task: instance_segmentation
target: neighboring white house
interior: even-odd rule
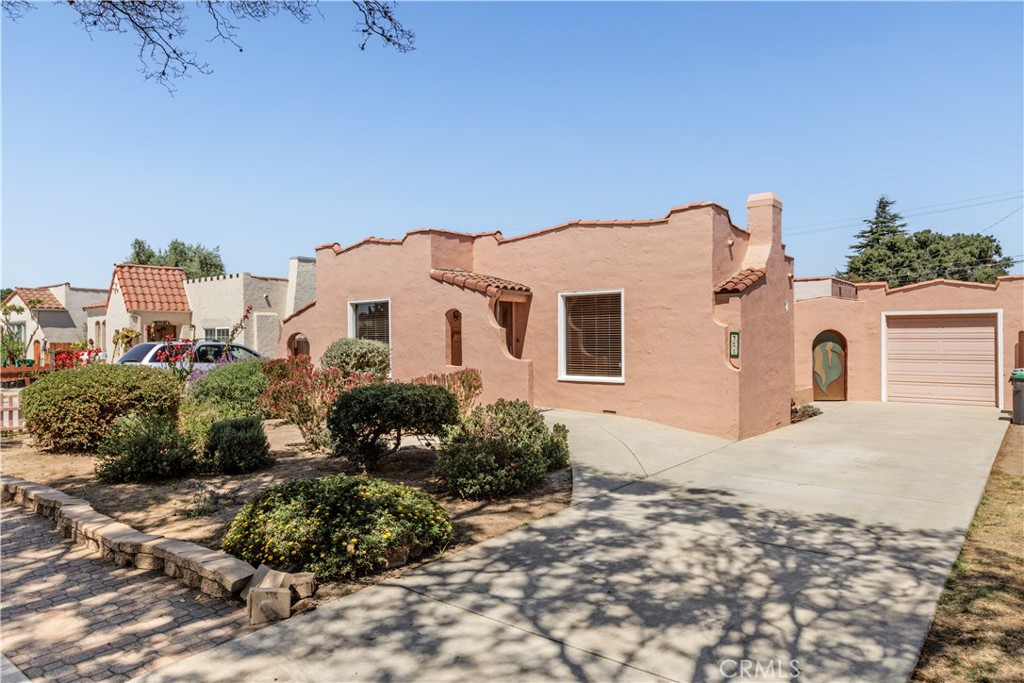
[[[106,300],[101,302],[92,302],[82,307],[88,315],[89,335],[110,360],[115,360],[126,349],[115,348],[114,337],[118,331],[129,328],[139,333],[135,341],[157,341],[170,337],[178,337],[190,328],[191,312],[184,287],[185,273],[182,268],[131,264],[115,264]]]
[[[126,350],[114,347],[114,333],[127,327],[140,333],[135,341],[158,341],[169,336],[184,339],[203,339],[224,341],[250,305],[252,310],[244,329],[234,340],[267,357],[273,357],[278,343],[283,320],[286,316],[312,299],[315,292],[315,263],[311,258],[295,257],[290,260],[289,278],[263,277],[246,272],[188,280],[182,268],[128,264],[115,265],[110,288],[104,301],[92,301],[80,307],[88,317],[88,334],[113,361]]]
[[[182,334],[182,338],[189,338],[226,341],[230,330],[242,317],[247,307],[252,306],[250,317],[243,330],[233,341],[252,348],[263,356],[272,357],[279,338],[282,322],[288,309],[290,282],[284,278],[257,276],[243,272],[233,274],[187,280],[184,285],[192,315],[190,331]]]
[[[41,362],[45,357],[50,344],[59,343],[87,342],[89,334],[86,330],[87,313],[82,309],[85,304],[94,300],[105,291],[101,289],[73,287],[68,282],[40,287],[18,287],[2,302],[25,309],[20,313],[11,313],[10,318],[11,326],[26,345],[26,357]]]

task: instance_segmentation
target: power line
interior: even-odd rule
[[[920,211],[912,213],[902,214],[905,217],[916,217],[983,206],[1007,201],[1020,199],[1022,195],[1017,196],[964,205],[929,211]],[[804,230],[793,232],[785,231],[784,234],[787,239],[794,236],[800,236],[820,232],[860,227],[860,223],[847,223],[847,224],[835,226],[818,228],[810,230]],[[1013,215],[1011,212],[1006,218]],[[813,225],[822,225],[820,224],[810,224]]]
[[[1015,197],[1007,197],[1007,195],[1021,195],[1021,189],[1014,189],[1016,190],[946,202],[905,209],[906,212],[914,212],[932,208],[952,205],[975,201],[1000,197],[1009,199]],[[808,227],[814,227],[827,225],[835,223],[847,223],[851,221],[863,221],[859,216],[814,223],[788,226],[789,229],[798,229]]]
[[[1023,209],[1024,209],[1024,204],[1010,213],[1003,217],[998,220],[991,225],[984,229],[978,232],[984,233],[991,229],[995,227],[999,224],[1012,216]]]

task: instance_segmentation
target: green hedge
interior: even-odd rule
[[[191,397],[200,402],[214,402],[230,406],[235,413],[242,415],[261,415],[261,398],[270,383],[263,369],[263,361],[254,359],[232,362],[216,367],[199,377],[192,386]]]
[[[336,368],[347,374],[370,374],[378,381],[383,381],[388,377],[390,370],[390,349],[388,345],[382,342],[352,338],[344,338],[335,341],[328,347],[321,359],[321,366],[325,368]]]
[[[99,447],[95,471],[98,480],[109,483],[136,483],[178,478],[193,475],[197,469],[195,455],[187,438],[178,431],[172,419],[163,416],[151,417],[130,415],[117,418]]]
[[[172,417],[176,414],[181,398],[180,386],[171,373],[152,368],[126,365],[92,364],[78,369],[55,371],[34,382],[23,390],[21,408],[27,429],[42,447],[63,451],[90,451],[95,449],[107,434],[116,418],[132,413],[142,416],[161,416]]]
[[[453,532],[448,512],[430,496],[407,487],[369,478],[336,475],[319,479],[293,480],[264,491],[246,504],[234,519],[223,541],[223,549],[255,566],[265,564],[282,571],[313,571],[319,580],[347,579],[377,571],[401,562],[404,558],[442,551],[452,538]]]
[[[203,452],[202,467],[213,472],[228,474],[240,474],[254,472],[272,465],[274,460],[270,453],[269,443],[265,434],[260,418],[251,416],[214,422],[210,430]]]
[[[447,489],[455,495],[472,499],[501,497],[520,493],[537,484],[545,473],[569,466],[568,431],[564,425],[557,424],[549,431],[540,413],[522,401],[507,401],[502,399],[490,405],[477,408],[459,424],[449,429],[444,436],[434,471]]]
[[[406,383],[384,383],[357,387],[341,394],[336,400],[328,417],[327,425],[335,445],[335,453],[369,469],[376,466],[381,457],[397,450],[403,434],[440,435],[448,425],[456,423],[459,418],[458,404],[453,394],[444,387]]]

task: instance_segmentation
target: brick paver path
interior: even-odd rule
[[[123,681],[252,631],[240,603],[211,598],[157,572],[118,567],[95,554],[60,537],[51,521],[16,507],[4,506],[0,515],[0,556],[2,651],[24,673],[34,680],[77,681]]]

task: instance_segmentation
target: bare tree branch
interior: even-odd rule
[[[184,48],[181,43],[189,24],[187,3],[177,0],[56,0],[56,4],[69,6],[78,15],[76,22],[88,32],[98,31],[136,35],[141,74],[147,79],[153,79],[173,93],[173,81],[196,72],[203,74],[211,73],[210,65],[199,59],[196,53]],[[198,0],[194,4],[205,11],[214,26],[210,41],[220,40],[242,50],[237,38],[239,28],[235,22],[264,20],[282,13],[290,15],[302,23],[309,23],[314,9],[319,15],[318,0]],[[369,41],[375,38],[403,53],[413,50],[415,34],[401,25],[395,13],[395,3],[372,0],[353,0],[363,18],[355,30],[363,36],[358,49],[364,50]],[[31,0],[3,0],[4,15],[14,21],[21,19],[32,7]]]

